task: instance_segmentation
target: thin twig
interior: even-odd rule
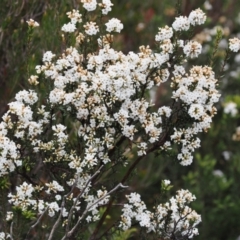
[[[74,203],[71,208],[69,212],[67,223],[66,230],[66,232],[65,237],[66,235],[69,230],[69,226],[71,218],[72,218],[73,212],[80,197],[82,196],[89,184],[96,175],[100,173],[100,172],[103,167],[103,164],[91,177],[87,182],[85,186],[81,191],[75,200]]]
[[[230,49],[226,50],[225,56],[219,72],[216,78],[218,81],[223,77],[223,75],[227,62],[228,61],[230,57],[229,58],[230,53]]]
[[[38,219],[36,223],[31,226],[26,236],[25,240],[27,240],[28,235],[29,235],[32,230],[33,229],[38,225],[46,212],[47,212],[48,208],[48,206],[43,212]]]
[[[61,210],[59,214],[58,218],[52,229],[50,234],[48,240],[51,240],[55,231],[59,224],[62,216],[64,205],[65,207],[65,199],[69,197],[73,191],[76,186],[76,181],[78,180],[76,180],[71,189],[70,192],[65,195],[64,195],[61,205]]]
[[[12,220],[10,228],[10,236],[11,240],[14,240],[13,235],[13,226],[14,222]]]
[[[91,239],[95,239],[95,238],[97,234],[101,228],[104,222],[104,221],[108,214],[111,208],[114,201],[114,198],[111,198],[106,209],[98,223],[91,237]],[[129,168],[127,172],[123,177],[121,181],[121,182],[123,185],[131,174],[132,172],[140,161],[144,158],[145,158],[145,155],[141,156],[139,156],[133,163]],[[167,138],[168,134],[168,132],[166,132],[158,142],[158,143],[154,145],[149,149],[146,151],[146,155],[154,151],[164,144]]]
[[[73,228],[66,234],[65,235],[62,239],[63,240],[64,240],[72,236],[72,235],[77,228],[81,222],[81,221],[92,207],[96,205],[109,195],[114,192],[119,188],[121,187],[122,188],[126,188],[129,186],[125,186],[121,183],[120,183],[116,186],[105,195],[100,198],[96,201],[86,208],[81,217],[80,216],[77,222]]]

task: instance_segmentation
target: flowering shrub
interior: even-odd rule
[[[120,20],[114,18],[103,24],[105,17],[113,5],[109,0],[104,0],[99,4],[93,0],[82,0],[82,13],[76,10],[66,13],[70,21],[62,26],[64,44],[71,44],[59,55],[50,51],[44,53],[41,65],[36,66],[36,74],[28,78],[30,89],[21,91],[16,94],[14,102],[9,103],[9,109],[4,115],[0,124],[0,173],[1,181],[12,181],[11,190],[4,185],[7,192],[9,205],[5,214],[3,238],[13,239],[17,237],[29,239],[38,238],[35,230],[45,222],[48,226],[44,238],[53,240],[57,234],[59,239],[70,239],[79,234],[90,239],[98,239],[107,235],[111,228],[116,228],[125,231],[132,226],[132,222],[139,222],[140,227],[145,227],[147,232],[153,232],[158,236],[168,239],[188,239],[198,234],[197,225],[201,220],[200,216],[187,205],[196,198],[187,190],[180,190],[168,202],[157,205],[153,212],[149,211],[138,193],[130,193],[127,197],[128,203],[120,198],[124,189],[128,188],[129,178],[139,162],[152,152],[175,151],[180,164],[184,166],[192,164],[194,150],[200,147],[200,140],[196,134],[208,130],[216,111],[214,105],[219,99],[220,95],[216,88],[217,80],[211,66],[193,66],[188,69],[185,64],[188,58],[197,58],[201,52],[202,48],[200,43],[182,37],[182,32],[192,30],[194,26],[202,24],[207,20],[205,14],[199,9],[191,12],[189,16],[178,16],[170,27],[160,28],[156,36],[156,49],[152,49],[148,46],[140,46],[138,53],[130,52],[126,54],[113,49],[114,38],[113,33],[122,31],[123,25]],[[171,91],[171,101],[168,106],[156,107],[149,97],[149,91],[162,84],[170,85]],[[123,205],[122,214],[113,226],[103,230],[103,225],[110,210],[116,204]],[[15,224],[19,215],[25,216],[29,229],[20,236]],[[119,178],[112,178],[114,169],[120,169],[125,173]],[[238,42],[230,40],[230,50],[236,51]],[[40,25],[31,19],[28,23],[30,30]],[[86,226],[95,222],[94,229],[87,230]],[[47,88],[45,95],[41,95],[41,87]],[[134,156],[133,160],[129,156],[130,151]]]

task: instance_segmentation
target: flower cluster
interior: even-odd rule
[[[210,126],[213,116],[216,112],[216,108],[212,105],[219,100],[220,95],[216,89],[216,85],[217,81],[211,68],[207,66],[202,67],[200,66],[195,66],[190,70],[190,74],[183,75],[177,71],[174,74],[171,85],[175,90],[172,97],[177,101],[181,100],[185,104],[185,109],[190,117],[194,120],[193,124],[186,128],[176,129],[173,135],[171,135],[171,139],[176,143],[182,145],[181,152],[177,155],[182,165],[187,165],[191,164],[193,158],[191,154],[194,150],[200,146],[200,139],[196,138],[194,140],[194,135],[199,132],[206,131]]]
[[[99,220],[99,207],[108,203],[110,194],[125,186],[118,184],[113,187],[102,180],[112,166],[127,165],[126,144],[130,143],[132,148],[136,149],[136,154],[139,159],[156,150],[170,150],[175,143],[181,146],[177,157],[182,165],[191,165],[193,151],[200,146],[200,141],[196,136],[199,132],[206,131],[209,127],[216,110],[213,104],[217,102],[220,96],[216,88],[217,81],[211,68],[207,66],[193,66],[187,73],[182,65],[186,57],[197,57],[201,50],[201,45],[194,41],[186,43],[181,39],[176,40],[173,32],[187,30],[191,26],[202,24],[205,20],[205,16],[199,9],[190,13],[189,18],[181,16],[177,18],[171,27],[160,28],[156,38],[158,49],[154,51],[148,46],[140,46],[138,53],[130,52],[125,54],[112,48],[110,43],[113,39],[112,35],[102,35],[102,30],[99,26],[101,21],[97,22],[86,19],[76,10],[67,13],[70,22],[62,26],[62,31],[68,33],[76,32],[76,43],[94,45],[92,41],[96,41],[96,49],[69,46],[60,56],[49,51],[43,55],[42,64],[36,67],[37,74],[31,76],[28,80],[32,87],[47,86],[43,102],[37,90],[21,91],[15,95],[15,101],[9,104],[9,109],[4,115],[0,124],[0,177],[16,172],[22,179],[15,188],[15,193],[9,193],[9,203],[23,210],[32,209],[40,218],[46,211],[50,217],[63,218],[66,228],[64,237],[70,237],[83,222],[90,222]],[[165,205],[159,205],[155,213],[150,213],[138,194],[129,194],[130,205],[125,205],[122,225],[123,229],[130,228],[133,217],[150,231],[160,232],[160,228],[165,227],[167,235],[171,233],[192,236],[198,233],[194,227],[200,220],[200,216],[185,205],[195,199],[189,192],[182,190]],[[148,91],[170,80],[172,91],[172,104],[158,107],[148,98]],[[104,15],[111,10],[111,0],[103,0],[101,4],[97,4],[96,0],[82,0],[85,11],[100,9]],[[106,28],[104,32],[120,32],[123,26],[118,19],[113,18],[105,24]],[[181,47],[184,54],[178,58],[178,51]],[[81,25],[82,32],[78,31],[77,23]],[[166,221],[166,216],[170,217],[170,221]],[[72,224],[72,219],[78,219]]]
[[[0,240],[4,240],[11,239],[11,236],[8,232],[7,234],[3,232],[0,232]]]
[[[201,44],[197,43],[199,42],[193,41],[191,41],[185,45],[183,49],[184,54],[185,53],[187,57],[194,58],[198,57],[198,56],[201,52],[202,48]]]
[[[240,49],[240,39],[239,39],[235,37],[236,38],[229,39],[229,49],[234,52],[238,52]]]
[[[200,9],[198,9],[196,10],[191,12],[188,18],[185,16],[181,16],[177,17],[172,25],[173,29],[177,31],[185,31],[189,30],[190,26],[203,25],[206,20],[206,16],[204,12]]]
[[[83,8],[84,8],[88,11],[94,11],[96,9],[97,5],[97,1],[95,0],[81,0],[81,1],[83,4]]]
[[[151,212],[147,209],[145,203],[141,199],[140,195],[136,193],[132,193],[127,196],[128,202],[129,203],[125,204],[122,210],[121,221],[119,227],[125,230],[129,229],[132,225],[133,220],[134,221],[138,222],[141,227],[146,227],[148,232],[154,232],[161,236],[166,237],[170,239],[174,239],[178,236],[184,237],[191,238],[196,235],[198,235],[198,231],[196,227],[201,221],[201,216],[199,215],[187,205],[196,199],[188,190],[179,190],[176,196],[171,198],[167,203],[156,206],[155,211]]]
[[[120,32],[123,28],[123,24],[120,22],[121,21],[115,18],[114,18],[110,20],[109,21],[109,22],[105,24],[107,27],[106,31],[109,32],[115,31],[116,32]]]
[[[229,114],[233,117],[235,117],[238,113],[237,104],[234,102],[227,102],[224,106],[224,112],[225,114]]]

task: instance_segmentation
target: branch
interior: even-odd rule
[[[109,195],[115,191],[119,188],[122,187],[122,188],[126,188],[129,186],[125,186],[121,183],[119,183],[119,184],[105,195],[100,198],[96,201],[86,208],[81,217],[80,216],[77,222],[73,228],[66,234],[65,235],[62,239],[63,240],[64,240],[72,236],[72,235],[77,228],[81,222],[81,221],[92,207],[96,205]]]
[[[38,225],[46,212],[47,212],[48,208],[48,206],[43,212],[38,219],[36,223],[31,226],[26,236],[25,240],[26,240],[31,231]]]
[[[69,212],[67,223],[66,230],[66,232],[65,237],[66,235],[69,230],[70,221],[72,217],[73,213],[73,212],[80,197],[82,196],[89,184],[96,175],[100,173],[100,172],[103,167],[103,165],[99,167],[99,168],[91,177],[87,182],[85,186],[79,194],[75,200],[74,203],[71,208]]]
[[[153,145],[151,148],[146,151],[146,155],[139,156],[133,163],[130,167],[127,172],[124,176],[121,181],[121,183],[124,183],[128,178],[139,162],[146,156],[150,153],[153,152],[165,143],[166,139],[168,135],[168,132],[167,132],[163,135],[162,139],[157,142],[157,144]]]
[[[91,239],[95,239],[95,238],[97,234],[101,228],[112,206],[114,199],[115,198],[111,198],[105,211],[98,223],[91,237]],[[127,172],[124,176],[121,181],[122,184],[125,183],[125,182],[128,178],[137,165],[145,156],[144,154],[143,156],[139,156],[133,163],[130,167]],[[159,141],[149,149],[146,151],[146,155],[154,151],[164,144],[168,135],[168,130]]]
[[[70,195],[73,191],[76,183],[74,184],[73,185],[70,192],[64,196],[61,204],[61,210],[59,214],[58,218],[53,227],[50,233],[48,240],[51,240],[55,231],[57,228],[60,222],[62,216],[64,205],[65,207],[65,200],[69,195],[70,197]]]
[[[14,222],[12,221],[10,228],[10,236],[11,240],[14,240],[13,235],[13,226]]]

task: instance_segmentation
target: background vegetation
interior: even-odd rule
[[[240,113],[233,116],[224,112],[227,102],[234,102],[240,112],[240,54],[235,54],[229,58],[229,65],[225,66],[226,71],[222,74],[221,65],[224,54],[222,48],[227,46],[227,42],[221,39],[219,51],[214,59],[214,68],[220,78],[219,87],[222,95],[221,102],[217,105],[218,113],[214,120],[210,132],[201,136],[202,146],[196,154],[194,163],[189,167],[180,166],[174,156],[152,156],[144,161],[139,167],[139,173],[132,177],[134,190],[142,194],[144,201],[150,205],[158,200],[161,179],[170,179],[174,184],[173,193],[176,189],[183,188],[188,189],[197,196],[197,200],[192,207],[202,215],[202,223],[199,230],[200,234],[196,239],[201,240],[209,239],[214,240],[236,240],[240,234],[240,150],[238,141],[233,141],[232,137],[240,123]],[[40,64],[42,55],[45,51],[50,50],[54,53],[59,53],[63,47],[60,30],[62,25],[66,20],[66,12],[74,8],[79,8],[79,0],[47,0],[43,1],[35,0],[30,1],[26,0],[17,1],[1,0],[0,5],[0,117],[7,109],[7,103],[13,99],[16,91],[26,88],[28,76],[34,73],[34,66]],[[141,44],[153,46],[154,42],[154,36],[160,27],[170,24],[178,13],[176,9],[176,0],[151,0],[147,1],[131,0],[112,0],[114,7],[110,15],[121,19],[124,25],[124,30],[119,38],[115,47],[125,52],[136,50]],[[200,28],[194,33],[194,37],[203,43],[203,54],[199,59],[195,60],[196,64],[208,64],[212,53],[208,50],[213,46],[217,27],[222,31],[224,37],[240,36],[240,2],[235,0],[216,0],[208,1],[198,0],[194,1],[182,0],[180,8],[181,14],[188,15],[190,11],[199,7],[205,10],[208,17],[207,24]],[[28,44],[26,20],[31,18],[40,23],[40,28],[35,29],[31,44]],[[167,90],[161,87],[155,91],[154,99],[157,105],[163,105]],[[133,232],[131,239],[137,239]]]

